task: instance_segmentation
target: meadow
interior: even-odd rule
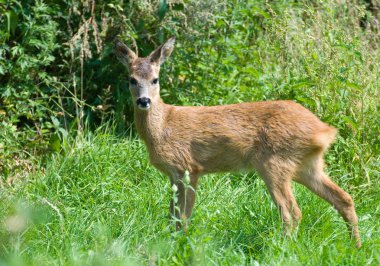
[[[169,200],[173,193],[168,179],[149,165],[145,149],[141,141],[135,138],[120,139],[106,131],[102,130],[76,139],[65,155],[50,156],[43,169],[30,174],[25,182],[19,182],[11,187],[3,187],[1,191],[1,242],[2,265],[377,265],[380,261],[380,209],[379,205],[380,197],[379,183],[374,182],[371,186],[351,186],[349,180],[350,173],[342,170],[345,166],[330,160],[329,173],[342,187],[351,193],[356,203],[363,243],[363,247],[359,250],[350,242],[344,222],[331,206],[300,185],[295,186],[295,193],[303,214],[303,220],[296,233],[289,237],[284,237],[279,215],[261,179],[253,173],[239,175],[223,174],[205,176],[200,181],[197,201],[188,233],[174,231],[174,221],[170,222]]]
[[[1,16],[0,43],[0,265],[380,265],[380,41],[379,16],[371,8],[370,1],[195,1],[95,1],[63,1],[59,4],[48,1],[29,1],[23,5],[17,0],[0,3]],[[173,194],[169,179],[149,164],[146,148],[134,131],[132,105],[127,86],[128,71],[118,63],[112,51],[112,40],[116,35],[130,45],[138,44],[140,55],[146,55],[158,44],[171,35],[178,37],[172,57],[162,67],[160,80],[162,98],[167,103],[178,105],[217,105],[241,102],[287,99],[300,103],[326,122],[340,130],[337,139],[326,155],[326,171],[336,183],[352,195],[355,202],[363,245],[361,249],[356,249],[348,237],[346,226],[334,208],[302,186],[295,184],[293,188],[304,218],[293,236],[284,236],[280,216],[261,178],[255,173],[221,173],[201,177],[194,211],[188,232],[174,230],[175,225],[169,214],[169,201]]]

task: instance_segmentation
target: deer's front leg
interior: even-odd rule
[[[172,217],[176,219],[176,230],[179,230],[183,227],[185,231],[187,231],[188,219],[190,218],[195,201],[197,185],[198,181],[198,176],[194,174],[190,174],[187,178],[185,173],[184,175],[178,175],[171,179],[173,194],[170,205],[170,209]]]

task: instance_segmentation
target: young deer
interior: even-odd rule
[[[200,107],[183,107],[165,104],[160,97],[159,76],[160,66],[170,55],[174,47],[175,38],[170,38],[147,57],[141,58],[120,41],[115,42],[115,52],[119,60],[128,67],[130,75],[129,86],[134,103],[134,114],[137,131],[147,146],[151,163],[162,172],[169,176],[172,184],[178,187],[179,208],[175,208],[175,202],[170,203],[171,214],[186,221],[191,215],[195,199],[198,177],[208,173],[247,170],[255,169],[262,177],[274,201],[278,207],[286,229],[291,230],[301,219],[301,212],[293,195],[291,181],[297,181],[334,206],[346,222],[351,236],[354,240],[357,247],[361,246],[357,217],[351,196],[330,180],[323,169],[324,165],[323,154],[335,138],[336,129],[322,122],[312,113],[300,105],[291,101],[275,101],[233,104],[222,106]],[[183,179],[186,169],[190,174],[190,189],[184,185]],[[177,224],[177,229],[181,226]]]

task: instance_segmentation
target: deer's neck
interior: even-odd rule
[[[153,103],[150,109],[146,111],[142,110],[135,106],[134,110],[135,122],[137,130],[140,136],[145,142],[149,147],[154,143],[159,142],[162,137],[162,131],[164,130],[166,109],[168,108],[160,98],[159,101],[155,103]]]

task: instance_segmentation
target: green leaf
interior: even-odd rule
[[[299,102],[304,103],[311,107],[314,107],[318,105],[316,103],[315,100],[308,98],[301,97],[297,97],[296,100]]]
[[[55,134],[51,135],[49,142],[49,146],[50,150],[54,152],[58,152],[59,151],[61,146],[60,139],[58,135],[59,134]]]
[[[347,116],[343,116],[343,120],[349,125],[356,131],[358,130],[358,125],[351,117]]]
[[[160,0],[159,2],[158,11],[157,11],[159,19],[161,20],[163,19],[165,15],[168,10],[168,9],[167,1],[165,0]]]
[[[311,87],[315,85],[313,82],[306,81],[302,81],[295,84],[293,84],[292,83],[291,88],[296,89],[306,87]]]
[[[10,32],[13,36],[15,34],[15,30],[17,26],[18,18],[17,14],[16,13],[12,11],[9,11],[5,13],[5,14],[7,18],[7,23],[8,27],[7,28],[9,34]]]
[[[53,123],[53,125],[57,128],[59,128],[60,124],[59,120],[56,118],[52,116],[51,115],[51,119]]]
[[[184,3],[174,3],[176,4],[172,4],[171,7],[172,10],[181,11],[185,9],[185,7]]]
[[[347,87],[354,89],[355,89],[361,92],[362,90],[362,89],[359,85],[355,83],[348,82],[346,83]]]
[[[65,129],[60,127],[58,130],[62,135],[63,140],[64,139],[67,139],[68,135],[68,133]]]

